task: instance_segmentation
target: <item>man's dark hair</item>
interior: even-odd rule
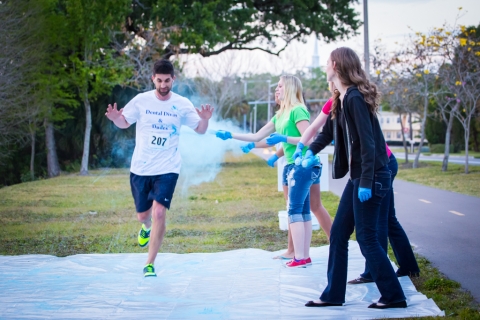
[[[172,77],[173,79],[174,75],[174,69],[173,65],[169,60],[165,59],[161,59],[161,60],[156,61],[153,68],[153,75],[158,74],[170,74]]]

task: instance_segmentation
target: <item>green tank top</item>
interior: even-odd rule
[[[271,120],[274,123],[276,132],[280,134],[292,137],[300,137],[301,135],[296,125],[299,121],[310,121],[310,115],[307,109],[304,105],[296,105],[291,110],[283,112],[279,117],[277,113]],[[296,149],[296,145],[285,142],[282,142],[286,161],[289,164],[294,163],[292,156]],[[308,148],[308,147],[305,147],[303,151],[303,156]]]

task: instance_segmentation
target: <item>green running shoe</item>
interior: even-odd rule
[[[148,264],[144,267],[143,271],[144,273],[144,277],[156,277],[155,269],[154,268],[153,264]]]
[[[138,242],[140,246],[140,247],[144,247],[148,245],[149,244],[150,234],[150,229],[146,229],[145,225],[143,224],[142,223],[142,227],[138,234]]]

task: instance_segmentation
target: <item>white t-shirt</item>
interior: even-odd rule
[[[179,173],[181,166],[181,157],[178,149],[180,128],[183,124],[193,129],[198,127],[200,119],[191,101],[171,91],[171,98],[166,101],[162,101],[157,98],[155,94],[155,90],[137,94],[124,108],[123,115],[128,123],[132,124],[136,122],[136,143],[131,163],[130,171],[135,174],[143,176],[150,176],[169,173]]]

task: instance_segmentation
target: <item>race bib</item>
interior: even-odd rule
[[[167,133],[155,132],[150,132],[147,136],[147,144],[146,144],[149,149],[159,150],[160,149],[168,149],[170,144],[170,137]]]

